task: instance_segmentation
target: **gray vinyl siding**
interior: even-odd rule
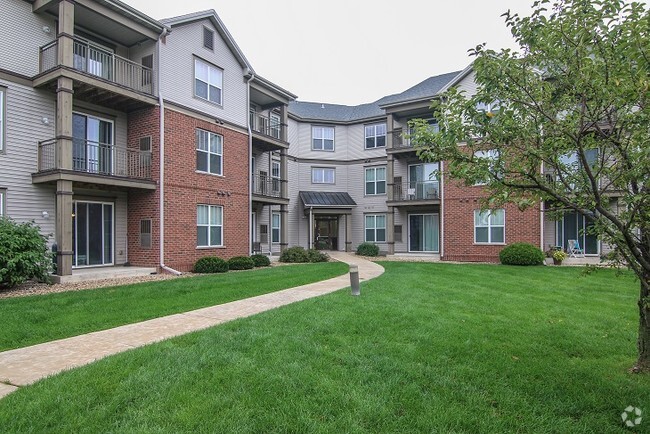
[[[474,79],[475,77],[475,73],[476,72],[472,71],[460,81],[456,87],[461,91],[465,92],[465,95],[469,97],[475,95],[477,90],[477,85]]]
[[[134,62],[140,65],[142,64],[142,58],[149,55],[153,55],[153,69],[152,84],[154,92],[154,95],[158,95],[156,87],[157,85],[157,75],[158,71],[157,62],[156,42],[152,41],[147,41],[149,42],[142,43],[129,48],[129,54],[128,58]]]
[[[166,43],[161,45],[161,90],[165,99],[196,110],[243,127],[247,126],[249,107],[247,100],[247,88],[244,78],[244,72],[236,57],[229,49],[209,20],[205,19],[200,21],[173,27],[173,31],[166,37]],[[197,57],[223,70],[222,105],[214,104],[194,96],[194,60]],[[213,29],[215,33],[214,52],[203,47],[203,26]]]
[[[32,184],[31,174],[37,171],[38,141],[54,137],[55,111],[55,102],[52,94],[11,82],[0,80],[0,86],[6,87],[6,152],[0,154],[0,188],[6,189],[6,215],[18,221],[34,221],[41,229],[42,235],[54,234],[56,213],[54,187],[37,185]],[[50,218],[42,217],[45,210]],[[49,123],[45,124],[42,118],[47,118]],[[54,237],[50,237],[50,244]]]
[[[402,242],[395,242],[395,253],[403,253],[408,252],[408,218],[407,211],[402,208],[395,208],[394,219],[394,224],[402,226]]]
[[[39,73],[39,48],[54,40],[56,35],[56,27],[54,19],[45,17],[32,13],[30,4],[22,0],[1,0],[0,27],[0,68],[31,77]],[[46,33],[43,28],[48,27],[50,31]]]

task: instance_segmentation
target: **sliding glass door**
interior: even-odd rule
[[[114,221],[114,203],[74,201],[73,206],[73,263],[74,267],[109,265],[113,265]]]
[[[73,170],[78,171],[103,174],[108,175],[112,174],[113,152],[113,122],[86,115],[77,113],[73,113]]]
[[[581,249],[583,249],[585,254],[590,255],[599,255],[599,245],[597,237],[592,234],[585,233],[588,228],[593,224],[582,214],[574,212],[566,212],[561,220],[557,221],[556,227],[557,245],[568,248],[568,240],[577,240]]]
[[[408,193],[411,200],[418,200],[437,199],[439,196],[438,190],[439,186],[437,175],[439,168],[439,163],[422,163],[424,164],[409,165],[409,169],[408,173],[409,183]]]
[[[439,214],[411,214],[408,216],[409,222],[409,252],[422,252],[435,253],[439,252]]]

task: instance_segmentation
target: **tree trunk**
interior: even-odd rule
[[[650,292],[648,288],[650,287],[650,272],[644,272],[642,278],[639,302],[639,311],[640,315],[638,343],[639,356],[636,365],[633,369],[634,372],[650,372]]]

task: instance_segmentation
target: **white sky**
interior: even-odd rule
[[[462,69],[471,61],[466,51],[484,41],[491,48],[514,47],[514,42],[500,15],[509,9],[522,15],[529,15],[532,0],[314,0],[195,0],[189,1],[167,0],[123,0],[130,5],[152,17],[158,19],[209,9],[216,11],[258,74],[297,95],[300,100],[354,105],[374,101],[384,96],[402,91],[430,76]]]

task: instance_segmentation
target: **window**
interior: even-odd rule
[[[211,30],[205,27],[203,27],[203,43],[204,47],[210,50],[214,50],[214,32]]]
[[[280,243],[280,220],[281,218],[279,213],[272,213],[272,222],[271,226],[272,234],[272,243]]]
[[[0,87],[0,153],[5,152],[5,121],[6,117],[5,112],[5,97],[6,93],[5,89]]]
[[[334,127],[312,127],[312,150],[334,151]]]
[[[146,249],[150,249],[152,246],[152,219],[141,219],[140,222],[140,247]]]
[[[0,189],[0,217],[5,216],[6,214],[6,190],[4,189]]]
[[[386,215],[365,215],[365,242],[386,242]]]
[[[204,130],[196,129],[196,136],[197,166],[197,171],[219,175],[223,175],[223,153],[222,136]]]
[[[335,168],[312,168],[312,183],[317,184],[335,184]]]
[[[486,160],[487,164],[487,168],[490,172],[494,173],[497,168],[498,161],[500,156],[499,151],[495,149],[489,150],[474,151],[474,157],[477,159],[481,159]],[[488,179],[478,179],[474,185],[484,185],[488,183]],[[495,174],[501,178],[502,173],[498,172]]]
[[[281,171],[280,166],[281,168],[280,162],[273,160],[272,163],[271,173],[272,183],[272,189],[274,193],[279,193],[281,188]]]
[[[369,125],[365,127],[365,149],[371,149],[379,147],[384,147],[386,144],[386,123],[380,123],[382,124]]]
[[[223,246],[223,206],[199,205],[197,207],[197,247],[214,247]]]
[[[198,97],[220,105],[222,104],[223,75],[223,71],[220,69],[199,59],[195,59],[195,95]]]
[[[365,168],[365,195],[380,195],[386,193],[386,167],[373,167],[371,168]]]
[[[504,209],[499,209],[495,210],[488,210],[486,211],[474,210],[475,243],[500,244],[505,243],[505,228]]]

